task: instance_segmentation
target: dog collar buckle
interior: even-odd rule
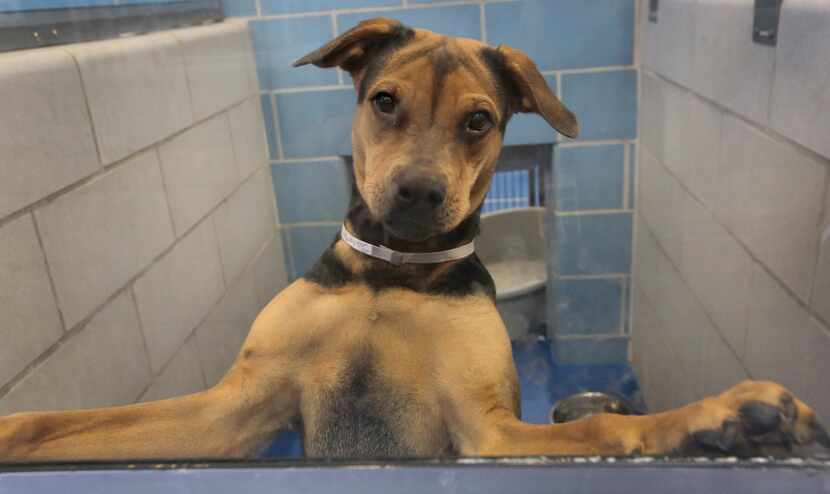
[[[355,250],[369,256],[386,261],[394,265],[409,264],[431,264],[445,262],[460,259],[468,256],[474,253],[475,249],[475,240],[468,243],[452,249],[441,251],[418,253],[411,253],[395,251],[384,246],[375,245],[364,241],[354,236],[342,224],[341,229],[341,237],[345,243]]]

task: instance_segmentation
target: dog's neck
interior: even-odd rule
[[[455,248],[473,241],[479,231],[480,209],[476,211],[464,220],[455,228],[448,232],[434,236],[422,241],[410,241],[394,236],[384,227],[382,223],[373,219],[365,201],[352,180],[352,190],[350,202],[345,221],[348,230],[359,239],[372,244],[381,245],[396,251],[412,253],[441,251]]]

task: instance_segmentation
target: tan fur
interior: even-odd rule
[[[452,451],[462,455],[659,454],[674,451],[698,431],[718,430],[729,419],[739,419],[741,405],[759,401],[778,407],[791,394],[774,382],[745,382],[723,393],[675,410],[641,417],[602,415],[563,425],[531,425],[517,418],[518,386],[507,333],[492,301],[484,293],[452,298],[393,287],[378,292],[358,282],[328,289],[301,278],[277,295],[258,315],[233,367],[218,385],[202,393],[152,403],[87,411],[23,413],[0,418],[0,461],[252,457],[280,431],[302,420],[307,435],[319,432],[322,416],[345,371],[365,352],[371,352],[378,383],[403,398],[407,408],[393,418],[407,449],[415,456],[433,456]],[[451,39],[418,29],[415,40],[389,59],[390,66],[429,44],[442,44],[455,56],[465,57],[474,69],[456,67],[446,76],[441,93],[434,99],[428,58],[419,59],[380,74],[367,91],[394,91],[408,108],[409,125],[399,128],[381,124],[369,103],[360,104],[354,118],[353,139],[357,185],[375,215],[382,216],[387,206],[384,194],[397,173],[423,158],[431,163],[430,171],[446,179],[450,189],[440,230],[450,231],[482,203],[502,144],[499,131],[472,143],[459,140],[456,129],[467,113],[485,107],[499,123],[506,118],[497,102],[496,85],[475,54],[483,46],[476,41]],[[372,44],[394,32],[394,20],[371,19],[300,61],[345,68],[360,84]],[[535,67],[522,53],[501,46],[522,91],[521,100],[510,111],[535,111],[564,132],[576,133],[576,121],[548,89]],[[796,440],[805,444],[815,439],[815,415],[806,405],[795,399],[798,415],[792,425]],[[355,274],[367,271],[376,263],[340,242],[333,248],[334,255]],[[430,276],[437,279],[454,266],[451,262],[436,268]],[[402,273],[416,272],[409,267],[401,266]]]

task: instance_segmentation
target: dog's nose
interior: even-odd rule
[[[395,200],[397,206],[402,207],[419,207],[431,209],[437,208],[444,202],[446,194],[446,188],[439,180],[423,177],[410,179],[401,182],[396,185]]]

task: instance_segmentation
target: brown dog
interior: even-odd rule
[[[532,425],[518,420],[519,390],[507,334],[494,304],[493,280],[474,254],[456,260],[427,264],[397,264],[367,256],[338,238],[309,273],[281,292],[258,316],[235,364],[219,384],[203,393],[153,403],[86,411],[27,413],[0,418],[0,460],[51,460],[245,457],[255,455],[282,429],[294,425],[303,431],[306,455],[317,457],[390,457],[460,455],[660,454],[685,451],[690,446],[732,450],[745,444],[829,442],[813,411],[776,383],[747,381],[717,396],[674,410],[647,416],[600,415],[562,425]],[[366,242],[405,252],[435,252],[469,243],[477,233],[478,213],[494,171],[507,121],[515,112],[536,112],[565,136],[577,135],[577,119],[555,98],[529,57],[506,46],[491,48],[472,40],[450,38],[381,18],[366,21],[296,63],[342,68],[351,74],[359,94],[352,132],[355,189],[345,225],[350,233]]]

